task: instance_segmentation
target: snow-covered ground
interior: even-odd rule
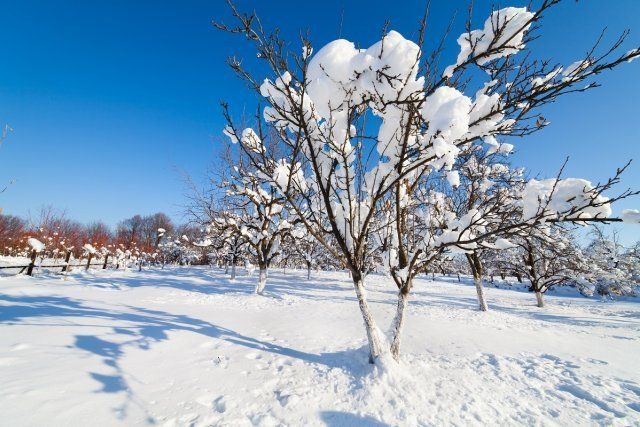
[[[94,271],[70,276],[6,277],[0,280],[0,424],[14,426],[199,425],[438,425],[449,424],[640,425],[640,304],[630,301],[607,303],[577,296],[547,296],[547,308],[537,309],[533,295],[512,289],[486,289],[491,312],[477,312],[473,286],[443,281],[419,280],[410,307],[401,366],[374,367],[368,364],[361,318],[346,272],[320,273],[309,283],[301,272],[272,271],[266,297],[252,294],[254,278],[242,277],[232,283],[221,272],[199,267],[143,271]],[[381,326],[388,326],[395,304],[393,288],[385,277],[368,277],[369,296]]]

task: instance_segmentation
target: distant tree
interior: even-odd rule
[[[142,215],[134,215],[133,217],[123,220],[118,224],[116,234],[116,240],[118,244],[122,244],[127,248],[131,247],[141,239],[144,222]]]
[[[27,226],[26,222],[20,217],[8,215],[0,215],[0,252],[9,255],[13,254],[18,248],[18,245],[21,245],[21,241],[24,237]]]
[[[111,243],[113,236],[111,231],[107,225],[101,222],[95,222],[85,227],[85,232],[87,243],[89,243],[97,249],[104,247]]]
[[[589,266],[585,262],[585,258],[573,235],[566,226],[556,225],[552,225],[533,229],[527,236],[512,240],[518,247],[510,250],[512,256],[505,260],[505,266],[510,270],[516,272],[528,280],[530,284],[529,291],[534,292],[536,297],[538,307],[544,307],[544,294],[551,288],[561,285],[575,285],[582,281],[588,270]]]
[[[593,292],[603,297],[607,297],[636,295],[639,284],[637,258],[633,249],[626,250],[619,241],[618,235],[614,232],[608,235],[602,227],[593,226],[591,233],[592,239],[584,250],[585,257],[589,267],[585,275],[586,282],[590,285],[589,292]]]
[[[139,241],[146,251],[152,251],[157,247],[158,241],[157,237],[158,229],[164,229],[166,233],[171,234],[174,232],[174,225],[169,216],[164,213],[159,212],[142,218],[142,222]]]

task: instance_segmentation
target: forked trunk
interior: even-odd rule
[[[256,285],[255,292],[257,294],[262,295],[264,290],[266,286],[267,276],[267,269],[263,267],[260,267],[259,273],[259,277],[258,281]]]
[[[353,274],[353,281],[356,294],[363,319],[367,336],[370,351],[369,360],[370,363],[374,363],[381,353],[380,339],[378,335],[378,329],[373,316],[367,302],[363,280],[359,274]]]
[[[488,306],[485,298],[483,284],[482,276],[478,275],[474,275],[474,282],[477,293],[479,306],[479,310],[484,312],[488,311]]]
[[[402,331],[404,324],[405,311],[408,304],[408,292],[403,292],[401,289],[398,294],[396,313],[392,325],[392,342],[390,350],[393,357],[397,362],[399,360],[400,348],[402,335]]]
[[[542,308],[544,307],[543,293],[538,291],[535,292],[537,301],[537,307]]]

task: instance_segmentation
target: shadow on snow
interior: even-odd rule
[[[128,305],[123,306],[120,310],[92,307],[79,300],[58,296],[13,296],[0,294],[0,324],[11,325],[34,325],[51,327],[88,326],[108,328],[107,333],[97,335],[75,335],[73,345],[69,346],[99,357],[113,371],[111,375],[89,371],[90,376],[101,385],[95,392],[106,393],[125,393],[128,401],[135,401],[120,362],[127,348],[149,349],[152,344],[167,340],[169,331],[185,331],[224,341],[250,349],[264,351],[301,360],[307,363],[342,369],[354,379],[367,374],[371,368],[366,362],[366,348],[352,349],[330,353],[311,353],[250,337],[237,332],[193,317]],[[126,416],[128,402],[115,409],[121,419]]]

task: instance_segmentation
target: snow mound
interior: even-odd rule
[[[28,241],[28,245],[34,250],[39,253],[40,252],[44,251],[45,247],[45,244],[35,238],[29,238]]]

